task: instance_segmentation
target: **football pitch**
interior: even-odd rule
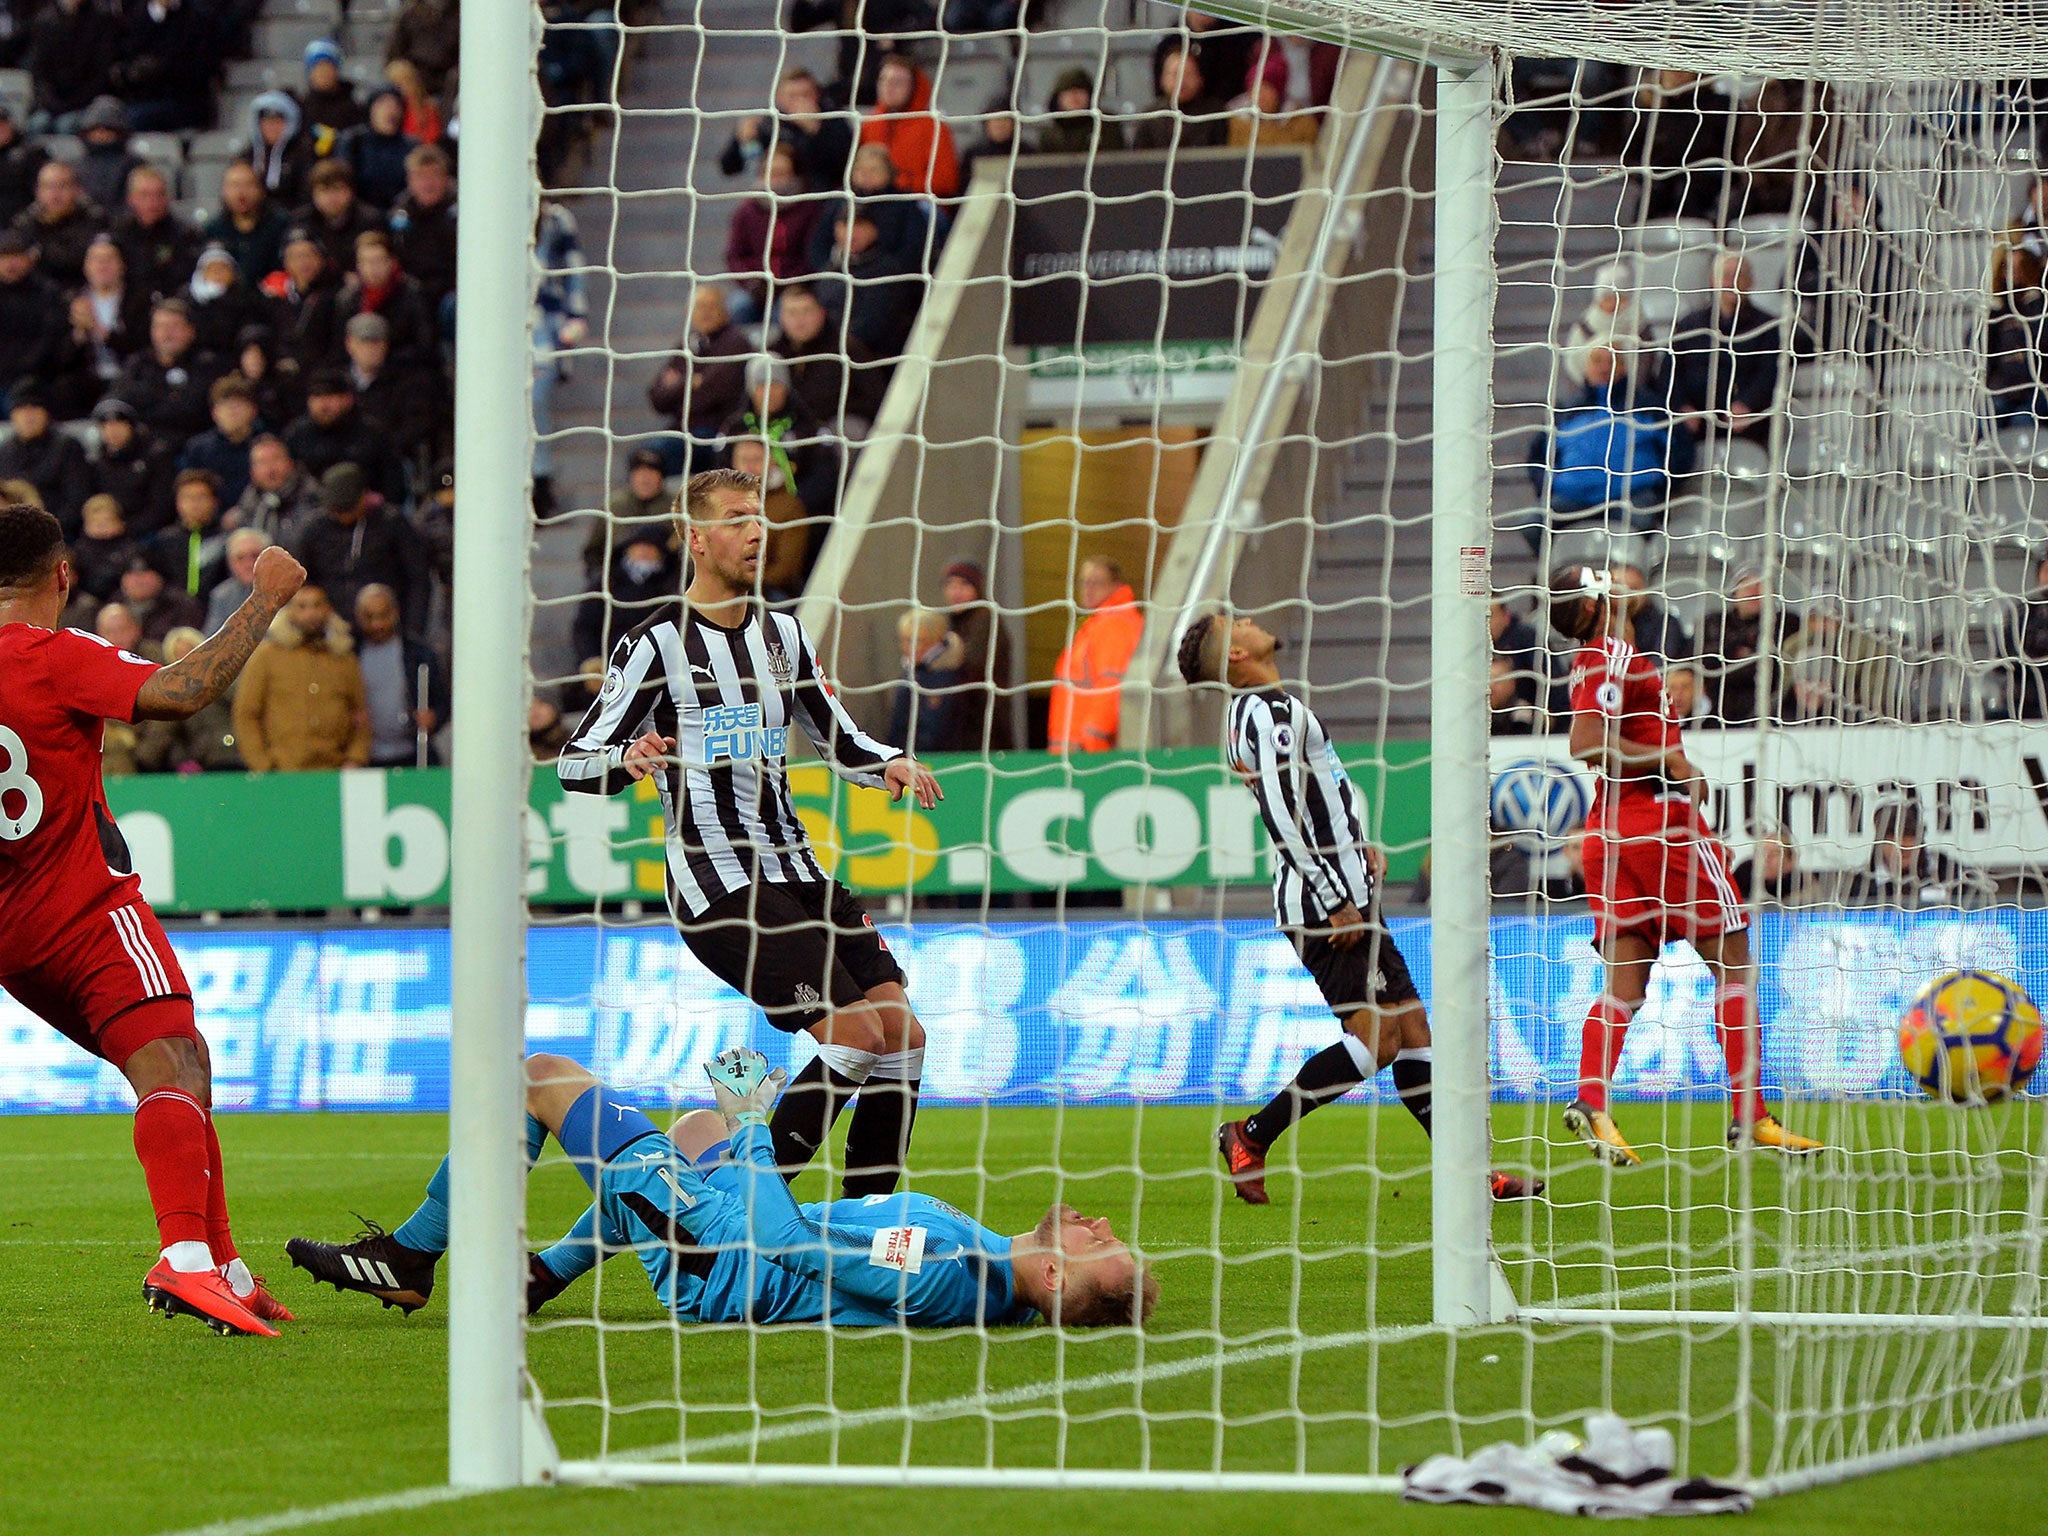
[[[1041,1464],[1384,1472],[1449,1445],[1446,1344],[1429,1330],[1427,1145],[1401,1111],[1343,1105],[1307,1121],[1295,1152],[1276,1160],[1271,1208],[1242,1207],[1215,1177],[1208,1109],[931,1111],[919,1122],[915,1183],[1007,1231],[1024,1230],[1055,1196],[1111,1218],[1155,1258],[1165,1294],[1145,1340],[1015,1330],[933,1337],[671,1328],[630,1256],[616,1259],[547,1308],[528,1348],[564,1456],[669,1451],[686,1435],[693,1455],[770,1460]],[[586,1531],[604,1521],[829,1532],[942,1529],[993,1516],[1062,1530],[1331,1529],[1356,1523],[1431,1531],[1524,1530],[1549,1518],[1513,1511],[1415,1509],[1388,1498],[814,1488],[555,1489],[440,1502],[382,1503],[315,1525],[286,1514],[432,1488],[445,1476],[445,1298],[412,1318],[311,1284],[281,1256],[287,1236],[349,1237],[357,1212],[392,1225],[409,1213],[445,1144],[439,1116],[222,1116],[240,1246],[300,1319],[277,1341],[229,1340],[146,1312],[138,1288],[155,1246],[125,1116],[0,1119],[0,1301],[15,1364],[0,1455],[0,1529],[145,1535],[217,1526],[217,1536],[308,1528],[344,1532]],[[1555,1111],[1497,1110],[1501,1157],[1551,1178],[1551,1200],[1499,1209],[1495,1237],[1525,1298],[1727,1306],[1734,1162],[1720,1147],[1720,1106],[1630,1106],[1629,1128],[1672,1149],[1621,1177],[1540,1139]],[[1493,1330],[1460,1340],[1456,1404],[1467,1448],[1526,1437],[1523,1396],[1548,1420],[1602,1402],[1679,1425],[1692,1470],[1711,1473],[1732,1465],[1737,1361],[1732,1332],[1643,1330],[1610,1345],[1601,1331]],[[1925,1530],[1928,1510],[1992,1531],[2044,1531],[2037,1440],[1766,1503],[1752,1523],[1796,1532]],[[1861,1136],[2038,1136],[2037,1106],[2004,1119],[1833,1108],[1803,1123],[1849,1146]],[[582,1185],[557,1157],[533,1174],[530,1235],[546,1242],[582,1208]],[[1751,1191],[1758,1208],[1801,1205],[1794,1175],[1758,1161]],[[1752,1424],[1798,1361],[1757,1349]],[[1758,1264],[1767,1263],[1774,1225],[1758,1220]],[[2010,1193],[1973,1228],[1996,1233]],[[1924,1148],[1931,1175],[1947,1153]]]

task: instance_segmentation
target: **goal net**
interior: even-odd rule
[[[2033,33],[1987,7],[1470,4],[1316,0],[1209,15],[1132,0],[794,6],[672,0],[534,25],[532,56],[500,46],[466,58],[465,224],[540,230],[527,294],[464,295],[458,475],[515,495],[478,498],[456,583],[457,681],[523,663],[490,640],[530,607],[531,794],[496,785],[457,741],[456,844],[497,850],[456,880],[457,967],[524,964],[526,1049],[574,1059],[662,1123],[711,1102],[703,1061],[745,1043],[798,1077],[819,1050],[713,974],[677,933],[678,871],[719,843],[748,891],[790,879],[792,828],[880,929],[926,1043],[903,1184],[1006,1238],[1063,1204],[1113,1223],[1161,1288],[1143,1329],[748,1320],[701,1304],[714,1265],[773,1266],[680,1226],[574,1225],[591,1193],[554,1143],[527,1176],[512,1126],[511,1031],[457,971],[456,1264],[453,1401],[457,1479],[756,1479],[1390,1490],[1425,1457],[1535,1441],[1605,1411],[1674,1434],[1677,1470],[1771,1492],[2048,1429],[2048,1124],[2040,1097],[1938,1102],[1901,1060],[1901,1013],[1930,980],[1976,969],[2048,997],[2039,897],[2048,830],[2036,414],[2048,411]],[[1181,635],[1212,614],[1278,635],[1277,686],[1311,710],[1383,867],[1372,901],[1435,1034],[1291,1125],[1267,1104],[1341,1041],[1337,1012],[1274,916],[1275,849],[1225,690],[1182,684]],[[692,575],[670,507],[686,475],[729,466],[763,478],[759,598],[816,644],[827,756],[886,739],[931,763],[945,799],[922,808],[834,776],[736,648],[664,685],[680,762],[612,796],[565,793],[555,755],[597,727],[635,640]],[[1549,626],[1554,569],[1641,597],[1616,641],[1655,665],[1724,855],[1670,903],[1743,913],[1753,983],[1732,941],[1649,945],[1642,963],[1604,966],[1586,886],[1596,774],[1571,748],[1577,646]],[[1641,1166],[1604,1163],[1569,1128],[1589,1014],[1618,996],[1628,1025],[1594,1076]],[[508,1309],[518,1213],[528,1250],[584,1251],[573,1281],[524,1322]],[[1218,1127],[1261,1111],[1269,1204],[1248,1204],[1217,1155]],[[792,1188],[799,1202],[837,1199],[874,1078]],[[1757,1146],[1727,1055],[1754,1064],[1771,1115],[1826,1150],[1797,1158]],[[499,89],[533,104],[542,188],[500,143]],[[1995,990],[1984,1083],[2028,1030],[2021,994]],[[740,934],[749,978],[797,952],[757,923]],[[1399,999],[1379,950],[1363,984]],[[1495,1201],[1490,1174],[1542,1193]]]

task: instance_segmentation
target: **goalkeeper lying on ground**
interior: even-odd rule
[[[1107,1222],[1056,1204],[1030,1233],[1001,1237],[939,1199],[908,1192],[798,1206],[778,1169],[766,1122],[786,1076],[757,1052],[736,1047],[706,1064],[720,1110],[687,1113],[664,1135],[649,1118],[568,1058],[543,1055],[527,1059],[528,1158],[534,1159],[551,1132],[592,1189],[596,1200],[559,1243],[530,1259],[529,1314],[614,1252],[636,1252],[659,1298],[681,1322],[829,1322],[842,1326],[956,1327],[1050,1321],[1067,1327],[1140,1324],[1155,1304],[1159,1287]],[[447,1239],[448,1161],[444,1158],[418,1211],[392,1233],[377,1227],[345,1246],[294,1238],[286,1246],[292,1264],[339,1288],[362,1292],[409,1312],[426,1304]]]

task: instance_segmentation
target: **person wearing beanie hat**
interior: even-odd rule
[[[34,246],[19,230],[0,228],[0,390],[17,378],[43,376],[51,368],[63,333],[63,303],[58,289],[36,270]]]
[[[344,54],[336,42],[322,37],[307,44],[303,56],[306,85],[300,97],[304,129],[318,158],[333,154],[341,136],[364,121],[363,109],[351,85],[341,76]]]
[[[1039,129],[1034,147],[1038,154],[1085,154],[1096,151],[1117,152],[1127,148],[1122,123],[1096,110],[1097,91],[1095,79],[1086,68],[1071,66],[1054,78],[1045,106],[1046,118]]]
[[[320,477],[321,514],[295,533],[292,549],[306,567],[309,581],[327,590],[339,609],[353,613],[358,593],[366,586],[380,584],[390,588],[399,603],[405,634],[425,634],[430,586],[427,557],[410,522],[391,505],[373,498],[368,478],[356,464],[344,462],[330,466]]]
[[[134,404],[119,394],[110,394],[95,406],[91,417],[100,431],[88,460],[93,493],[111,495],[121,506],[129,535],[139,540],[169,524],[174,516],[171,485],[175,471],[174,456],[148,428]]]
[[[1015,685],[1009,641],[995,606],[987,598],[987,576],[981,564],[964,560],[951,563],[944,572],[942,593],[949,622],[963,649],[958,677],[964,694],[950,715],[939,750],[976,752],[1009,750],[1015,743],[1010,689]]]
[[[405,487],[402,463],[389,438],[366,419],[358,407],[348,372],[323,368],[308,379],[306,413],[289,426],[282,436],[292,456],[311,476],[320,477],[337,464],[349,463],[360,469],[370,487],[394,505],[403,500]]]

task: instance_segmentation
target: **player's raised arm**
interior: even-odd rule
[[[306,570],[287,550],[274,545],[261,551],[255,566],[250,595],[221,628],[183,659],[156,671],[138,690],[134,720],[183,720],[194,715],[226,694],[268,631],[272,621],[306,581]]]
[[[614,795],[658,768],[675,751],[675,738],[658,730],[640,731],[661,695],[666,676],[659,647],[649,635],[639,632],[619,640],[598,697],[557,759],[557,774],[566,792]]]

